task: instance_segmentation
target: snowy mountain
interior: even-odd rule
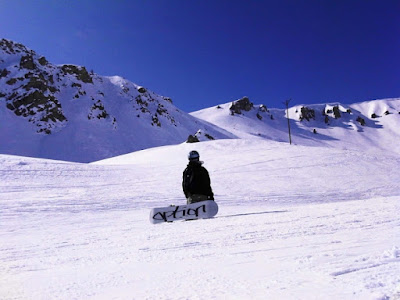
[[[298,105],[289,108],[289,113],[291,136],[293,144],[311,146],[324,146],[345,149],[357,149],[365,151],[383,150],[400,155],[400,145],[398,141],[400,137],[400,99],[384,99],[346,105],[338,103],[305,105]],[[243,99],[191,113],[195,117],[205,120],[222,128],[243,139],[251,139],[256,138],[285,142],[289,142],[287,115],[286,110],[280,109],[268,108],[264,105],[255,105],[245,96]]]
[[[264,105],[255,105],[246,97],[235,101],[187,114],[174,106],[171,99],[157,94],[143,87],[117,76],[107,77],[87,71],[85,67],[73,65],[53,65],[44,57],[22,45],[2,38],[0,45],[0,153],[81,162],[90,162],[153,147],[181,143],[187,141],[193,142],[227,138],[264,139],[284,142],[288,142],[288,127],[285,109],[268,108]],[[345,149],[369,149],[373,151],[378,149],[400,154],[400,144],[395,141],[399,138],[400,114],[400,99],[385,99],[347,105],[337,103],[290,106],[289,114],[293,144],[313,146],[326,146]]]
[[[73,65],[53,65],[44,57],[22,45],[2,38],[0,45],[0,153],[82,162],[88,162],[151,147],[185,142],[191,134],[203,140],[233,137],[216,127],[201,121],[176,108],[170,98],[159,95],[143,87],[117,76],[105,77],[87,71],[85,67]]]
[[[0,45],[0,153],[81,162],[90,162],[153,147],[182,143],[186,141],[193,142],[227,138],[264,139],[284,142],[288,142],[288,127],[285,110],[268,108],[264,105],[255,105],[246,97],[235,101],[187,114],[174,106],[171,99],[157,94],[143,87],[117,76],[107,77],[87,71],[85,67],[73,65],[53,65],[44,57],[22,45],[2,38]],[[395,141],[399,138],[400,114],[400,99],[385,99],[347,105],[338,103],[306,105],[297,105],[289,109],[292,142],[299,145],[318,146],[326,146],[345,149],[378,149],[400,154],[400,144]]]

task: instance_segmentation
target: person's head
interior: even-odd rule
[[[189,161],[192,162],[199,162],[200,158],[199,153],[196,151],[194,150],[190,152],[188,156]]]

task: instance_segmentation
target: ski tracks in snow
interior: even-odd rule
[[[226,161],[210,156],[207,162],[220,213],[213,219],[152,225],[148,220],[150,208],[162,205],[185,203],[180,184],[184,166],[167,164],[91,165],[63,163],[6,156],[1,156],[0,185],[0,294],[2,298],[31,299],[51,298],[68,299],[181,299],[265,298],[314,299],[384,299],[397,297],[400,292],[400,238],[398,233],[400,228],[398,185],[399,169],[395,162],[377,158],[375,170],[370,164],[371,156],[354,154],[341,156],[338,150],[306,148],[278,148],[279,151],[264,153],[265,149],[255,149],[251,157],[240,157],[243,165],[232,173],[226,169],[231,159],[237,162],[238,157],[224,157]],[[316,158],[311,162],[307,162],[307,154]],[[270,160],[253,164],[258,158]]]

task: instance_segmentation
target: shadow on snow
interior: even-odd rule
[[[273,211],[257,212],[243,213],[241,214],[227,215],[214,217],[217,218],[221,218],[236,217],[245,216],[256,215],[267,214],[280,213],[284,213],[289,211],[287,210],[284,210],[280,211]]]

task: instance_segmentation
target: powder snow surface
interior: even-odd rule
[[[397,155],[330,148],[301,146],[262,140],[237,140],[233,139],[162,147],[141,151],[92,164],[80,164],[4,155],[0,156],[0,299],[400,299],[400,160]],[[181,187],[182,172],[187,162],[186,155],[192,149],[198,150],[210,174],[215,197],[220,209],[218,215],[212,219],[154,225],[149,222],[150,208],[185,203]]]

